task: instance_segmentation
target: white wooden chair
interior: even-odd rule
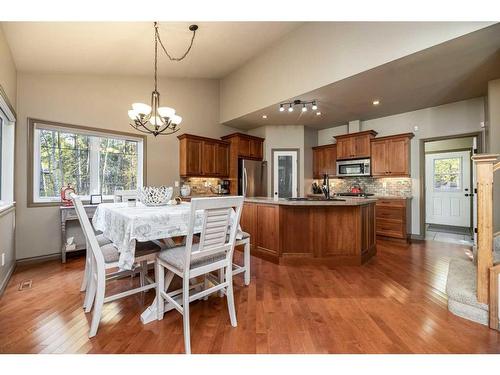
[[[70,194],[72,200],[85,237],[88,245],[87,252],[90,256],[90,264],[88,264],[86,291],[84,304],[85,312],[90,312],[93,305],[94,308],[90,330],[89,337],[95,336],[97,332],[101,316],[103,304],[109,302],[137,293],[146,291],[155,287],[156,283],[147,276],[147,264],[155,260],[157,250],[148,250],[141,252],[136,252],[135,261],[141,265],[132,271],[116,272],[106,275],[106,270],[114,269],[118,267],[119,253],[112,243],[100,246],[97,238],[79,197],[75,194]],[[105,297],[106,280],[131,274],[136,272],[139,267],[140,275],[140,287],[128,290],[112,295]]]
[[[232,273],[233,269],[232,260],[238,226],[243,203],[243,197],[204,198],[191,199],[191,211],[187,237],[185,245],[163,251],[158,254],[156,261],[155,274],[157,282],[157,292],[156,296],[158,320],[164,319],[165,301],[183,315],[185,353],[191,353],[190,341],[189,303],[222,290],[227,297],[230,320],[232,327],[237,327],[237,322],[233,294]],[[203,220],[199,243],[193,243],[193,234],[197,210],[204,210]],[[182,294],[178,291],[166,292],[175,274],[183,279]],[[190,284],[190,280],[199,276],[204,276],[204,287],[200,292],[195,286]],[[221,281],[209,274],[220,270],[225,271],[225,276]],[[231,212],[234,207],[236,213],[231,223]]]
[[[243,258],[243,265],[239,265],[233,262],[233,275],[238,275],[236,274],[244,273],[244,284],[248,286],[250,283],[250,234],[246,232],[242,232],[243,234],[242,239],[236,240],[235,246],[239,246],[244,245]]]
[[[138,194],[137,190],[116,190],[114,193],[114,202],[127,202],[128,199],[137,199],[138,195]]]

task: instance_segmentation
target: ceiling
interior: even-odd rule
[[[298,107],[293,113],[278,111],[279,102],[262,109],[225,123],[227,125],[243,129],[249,129],[265,125],[305,125],[319,129],[341,125],[353,120],[367,120],[444,104],[486,95],[488,80],[500,78],[500,23],[394,61],[304,94],[284,101],[291,101],[295,99],[309,100],[316,99],[322,116],[318,116],[310,110],[303,114]],[[371,103],[375,100],[381,101],[377,107]],[[267,119],[263,119],[262,115],[267,115]]]
[[[18,71],[24,72],[104,74],[129,75],[145,75],[152,74],[153,62],[153,22],[3,22],[2,26],[12,53]],[[181,62],[172,62],[161,52],[159,59],[159,72],[160,76],[221,79],[301,24],[296,22],[160,22],[160,35],[170,54],[176,56],[182,55],[189,44],[192,33],[187,29],[190,24],[195,23],[199,25],[193,47],[187,58]]]

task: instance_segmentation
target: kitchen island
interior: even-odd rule
[[[275,200],[271,198],[246,198],[241,219],[242,229],[250,234],[252,255],[278,263],[287,262],[294,262],[301,263],[308,262],[325,264],[352,265],[361,265],[376,254],[375,231],[375,199],[315,200],[292,201],[283,199]]]

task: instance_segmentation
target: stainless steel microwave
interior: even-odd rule
[[[337,162],[337,177],[363,176],[371,176],[370,159],[359,159],[357,160],[345,160]]]

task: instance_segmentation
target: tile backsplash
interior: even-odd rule
[[[353,184],[359,184],[366,193],[371,193],[382,196],[389,196],[412,197],[412,183],[411,178],[384,178],[362,177],[347,177],[345,178],[330,178],[330,191],[335,193],[348,192],[350,188]],[[323,180],[314,180],[320,185],[322,184]]]
[[[217,178],[193,177],[187,178],[182,179],[181,184],[188,184],[191,188],[191,195],[196,195],[209,194],[215,192],[211,190],[212,187],[215,191],[217,185],[222,181]]]

